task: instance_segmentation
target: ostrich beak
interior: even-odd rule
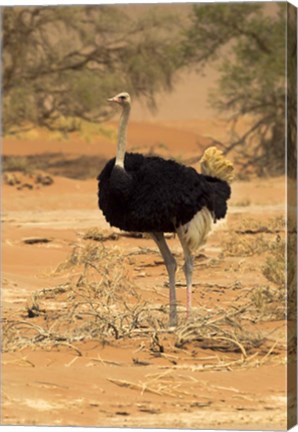
[[[107,101],[110,102],[118,102],[116,98],[114,97],[110,98],[108,98]]]

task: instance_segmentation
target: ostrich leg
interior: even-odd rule
[[[177,326],[177,312],[176,299],[175,276],[176,270],[177,268],[176,261],[171,252],[165,240],[163,233],[158,232],[156,233],[151,233],[152,238],[156,243],[164,260],[167,270],[169,278],[169,291],[170,316],[169,325],[172,326]]]
[[[193,258],[190,250],[186,242],[185,241],[181,228],[177,228],[177,234],[183,249],[184,257],[185,260],[183,268],[185,274],[187,289],[187,319],[191,318],[190,317],[191,311],[192,284],[193,262]]]

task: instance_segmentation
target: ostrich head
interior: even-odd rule
[[[126,106],[130,106],[131,102],[131,100],[130,95],[126,92],[122,92],[113,97],[108,99],[109,102],[113,102],[117,103],[122,106],[124,107]]]
[[[118,135],[117,153],[116,157],[115,166],[120,167],[122,170],[124,167],[124,161],[126,145],[126,134],[128,121],[130,113],[131,100],[130,95],[126,92],[122,92],[113,97],[108,99],[109,103],[110,102],[116,103],[122,107],[122,112],[119,124]]]

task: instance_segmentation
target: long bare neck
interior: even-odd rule
[[[119,167],[124,168],[124,160],[126,147],[126,143],[127,127],[130,111],[130,105],[125,105],[127,106],[124,106],[120,121],[118,133],[118,141],[116,159],[115,165]]]

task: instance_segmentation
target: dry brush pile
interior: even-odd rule
[[[72,344],[76,342],[93,339],[97,339],[101,341],[110,337],[117,339],[131,336],[133,330],[155,325],[162,327],[162,320],[152,316],[149,306],[141,299],[136,288],[127,271],[126,259],[118,248],[105,248],[103,244],[86,243],[75,247],[67,260],[56,269],[54,276],[64,274],[66,278],[66,282],[53,288],[44,289],[34,293],[27,309],[29,319],[14,321],[8,320],[4,323],[3,332],[3,350],[19,349],[29,345],[47,345]]]
[[[253,324],[268,320],[283,320],[285,316],[284,247],[284,239],[279,238],[279,233],[270,234],[272,238],[264,240],[264,231],[248,222],[249,227],[242,225],[241,231],[249,231],[249,236],[254,238],[247,241],[247,235],[237,229],[229,233],[223,244],[222,260],[232,257],[247,257],[257,254],[264,254],[260,270],[267,279],[269,284],[247,290],[245,295],[240,294],[241,302],[234,301],[227,307],[216,306],[210,310],[204,307],[194,308],[191,322],[184,322],[185,310],[181,310],[180,326],[175,329],[168,329],[168,308],[163,305],[151,305],[142,298],[142,290],[137,286],[130,273],[130,267],[132,251],[123,250],[118,246],[105,246],[105,236],[92,230],[86,233],[79,244],[75,246],[68,259],[59,266],[53,274],[65,279],[64,283],[35,292],[28,303],[26,314],[22,319],[5,318],[3,328],[3,351],[13,351],[28,347],[51,347],[63,345],[73,349],[80,355],[77,343],[89,340],[105,342],[138,336],[144,337],[151,342],[152,351],[163,353],[163,347],[161,341],[164,334],[172,333],[174,338],[173,349],[179,349],[190,343],[201,348],[221,352],[240,353],[243,359],[248,359],[251,353],[272,351],[272,340],[274,345],[274,352],[283,348],[283,341],[274,342],[274,337],[269,339],[254,329]],[[118,240],[119,236],[115,237],[108,233],[108,240]],[[283,230],[280,225],[275,230]]]

